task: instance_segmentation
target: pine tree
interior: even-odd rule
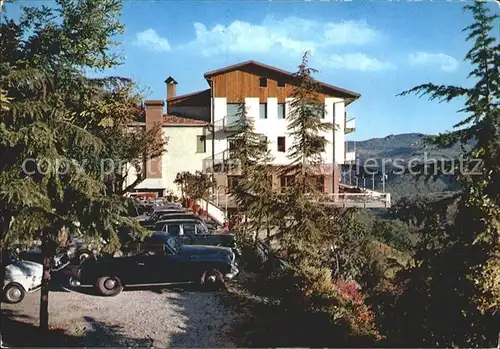
[[[274,195],[272,181],[273,171],[270,163],[272,160],[268,146],[268,142],[263,135],[255,132],[254,122],[253,118],[248,116],[247,110],[245,104],[240,100],[240,107],[238,113],[239,118],[235,125],[235,134],[232,140],[234,146],[230,151],[230,159],[232,168],[236,168],[238,171],[239,179],[236,184],[231,193],[238,206],[240,212],[245,215],[246,221],[239,227],[244,231],[252,231],[252,241],[255,243],[261,229],[265,227],[269,236],[272,222],[272,214],[274,203]]]
[[[19,22],[10,19],[1,24],[0,69],[0,86],[9,99],[8,108],[2,108],[0,122],[0,229],[2,235],[2,247],[9,247],[18,240],[32,240],[39,237],[42,241],[43,269],[40,310],[40,328],[48,330],[48,301],[51,264],[61,230],[76,233],[80,232],[93,237],[103,236],[109,239],[111,247],[119,245],[117,227],[125,225],[141,230],[133,220],[122,216],[126,211],[124,199],[117,195],[106,195],[106,184],[99,165],[109,149],[104,138],[106,125],[115,112],[129,109],[129,102],[121,109],[120,104],[126,100],[134,101],[133,96],[117,98],[113,93],[120,90],[118,79],[89,79],[83,74],[86,69],[101,71],[120,63],[120,57],[110,50],[116,43],[110,40],[124,29],[117,19],[121,8],[119,0],[57,0],[57,8],[37,7],[24,7]]]
[[[325,209],[316,202],[322,198],[322,193],[318,188],[318,174],[323,162],[322,157],[328,142],[325,138],[321,136],[321,132],[333,132],[334,124],[322,121],[321,116],[324,112],[324,104],[320,99],[319,91],[320,87],[318,82],[313,79],[312,75],[316,70],[308,66],[308,53],[306,53],[294,76],[294,87],[292,95],[293,100],[290,104],[290,110],[287,116],[287,127],[292,143],[288,153],[291,165],[282,168],[279,173],[283,176],[290,176],[292,182],[284,192],[281,211],[284,215],[280,221],[289,223],[280,228],[283,237],[282,244],[287,247],[290,257],[305,263],[313,262],[318,254],[320,245],[328,226],[325,215]]]
[[[428,219],[416,255],[417,266],[407,272],[408,285],[404,294],[397,304],[393,335],[406,345],[473,346],[490,347],[497,344],[500,290],[499,283],[500,275],[500,115],[498,106],[500,95],[500,80],[499,76],[500,48],[492,32],[498,16],[490,14],[486,4],[478,1],[464,7],[473,14],[474,23],[463,30],[469,33],[466,40],[473,41],[473,46],[464,58],[474,67],[469,76],[476,81],[471,88],[430,84],[419,85],[401,94],[415,93],[420,96],[427,95],[432,100],[450,101],[459,97],[465,98],[465,107],[459,111],[468,114],[464,120],[455,125],[456,130],[442,134],[428,141],[438,147],[448,147],[458,142],[462,144],[475,140],[473,148],[465,152],[462,160],[455,161],[455,173],[462,184],[463,190],[458,202],[458,210],[452,222],[447,223],[442,215],[436,214]],[[475,168],[478,159],[481,164],[480,168]],[[404,324],[405,328],[400,328],[398,324]]]

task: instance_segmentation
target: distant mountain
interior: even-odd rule
[[[367,159],[371,158],[380,159],[394,159],[399,158],[407,160],[414,158],[422,158],[426,155],[428,157],[443,158],[450,158],[458,156],[461,151],[460,144],[448,149],[436,149],[424,144],[424,139],[427,135],[416,133],[409,133],[407,134],[391,135],[381,138],[374,138],[363,141],[352,142],[348,142],[348,149],[351,150],[355,148],[361,162],[363,162]]]
[[[459,156],[462,151],[460,145],[456,145],[448,149],[436,149],[424,144],[424,134],[414,133],[391,135],[386,137],[369,139],[364,141],[348,142],[348,151],[355,150],[357,157],[356,165],[351,171],[347,170],[348,166],[344,166],[343,182],[355,184],[357,173],[358,185],[362,186],[364,182],[366,187],[371,189],[373,185],[372,175],[365,175],[363,180],[363,173],[360,169],[364,167],[378,168],[379,172],[374,178],[375,190],[382,191],[382,167],[387,177],[385,184],[386,192],[390,192],[394,202],[404,196],[411,196],[419,194],[426,194],[435,192],[452,191],[458,190],[459,186],[454,177],[450,175],[433,180],[417,179],[413,174],[402,174],[401,168],[407,165],[409,160],[418,159],[430,161],[455,158]],[[350,178],[349,173],[353,174]]]

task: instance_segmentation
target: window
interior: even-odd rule
[[[183,224],[183,231],[185,235],[195,235],[196,233],[195,224]]]
[[[264,87],[263,88],[267,87],[267,78],[263,77],[261,77],[259,81],[260,87]]]
[[[310,104],[309,106],[310,110],[313,114],[317,116],[321,119],[324,119],[325,117],[325,108],[324,104],[320,103],[316,103],[318,104]]]
[[[277,142],[278,147],[278,152],[285,152],[286,150],[285,141],[285,137],[278,137]]]
[[[285,104],[283,103],[279,103],[278,106],[278,119],[285,119],[286,115],[285,117]]]
[[[292,175],[285,175],[280,177],[280,184],[281,188],[285,188],[293,184],[294,178],[294,176]]]
[[[277,86],[280,87],[285,87],[285,83],[284,80],[278,80],[277,82]]]
[[[265,103],[260,103],[259,108],[260,108],[259,111],[260,119],[267,119],[267,104]]]
[[[197,136],[197,148],[196,152],[199,153],[205,153],[206,151],[206,137],[203,135],[199,136]]]
[[[239,103],[228,103],[227,106],[227,114],[226,112],[227,117],[227,121],[226,126],[231,126],[238,122],[240,117],[240,115],[242,112],[243,105]]]
[[[167,225],[167,233],[168,233],[174,236],[178,236],[180,233],[180,225],[176,224],[171,224],[173,225]]]
[[[208,230],[207,232],[205,228],[203,225],[199,224],[197,224],[196,227],[196,234],[200,235],[207,234],[208,234]]]

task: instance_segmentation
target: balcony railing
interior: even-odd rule
[[[214,122],[214,132],[222,132],[220,131],[227,132],[233,132],[237,131],[237,120],[231,120],[226,117],[223,118],[218,120]]]
[[[227,173],[237,169],[237,163],[233,160],[231,160],[230,155],[230,151],[231,150],[227,149],[223,151],[214,155],[214,157],[212,160],[212,156],[206,158],[202,160],[202,169],[204,173]]]
[[[347,134],[351,133],[355,131],[355,118],[350,118],[352,119],[346,120],[344,133]]]
[[[390,193],[383,193],[371,191],[366,191],[362,193],[350,193],[324,194],[319,200],[314,198],[313,202],[318,202],[319,204],[330,205],[345,208],[353,207],[366,208],[391,208],[391,198]],[[222,209],[226,210],[231,207],[235,208],[236,204],[229,193],[223,189],[218,189],[216,193],[212,194],[209,200],[214,204]]]

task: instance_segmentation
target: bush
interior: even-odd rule
[[[376,328],[373,313],[365,301],[365,296],[357,282],[350,280],[333,279],[331,270],[327,268],[320,268],[304,265],[297,268],[293,268],[273,273],[266,284],[267,292],[277,298],[283,311],[288,314],[289,328],[289,333],[297,334],[300,338],[293,338],[293,346],[337,346],[370,345],[382,339]]]

